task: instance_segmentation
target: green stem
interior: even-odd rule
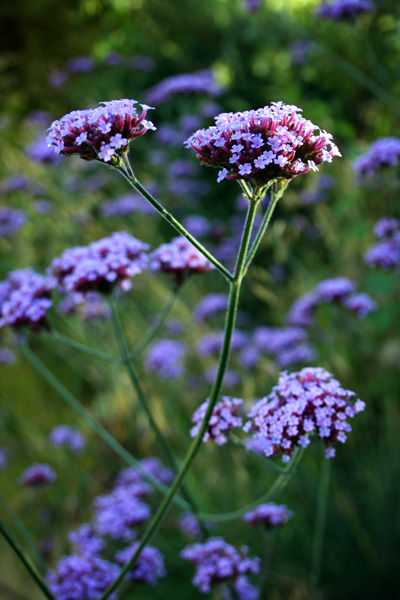
[[[135,176],[128,159],[127,156],[124,156],[124,167],[117,168],[121,173],[138,192],[159,212],[162,217],[170,223],[176,230],[193,244],[217,269],[220,273],[224,275],[227,280],[231,282],[233,281],[233,276],[214,256],[183,227],[181,223],[158,202],[146,189]]]
[[[331,465],[331,459],[326,459],[325,454],[322,459],[317,504],[315,526],[313,540],[311,563],[311,573],[310,582],[312,587],[315,588],[318,586],[321,568],[323,544],[325,528],[330,479]]]
[[[168,487],[163,484],[142,467],[140,463],[97,421],[63,385],[32,351],[27,345],[21,345],[21,351],[32,365],[53,388],[60,396],[75,412],[82,417],[85,421],[114,452],[130,466],[136,468],[142,475],[147,480],[159,491],[165,495],[168,493]],[[180,497],[176,497],[174,500],[176,504],[185,510],[191,510],[190,505]]]
[[[120,358],[87,346],[68,337],[53,329],[51,336],[46,336],[46,338],[53,338],[68,346],[88,355],[110,363],[116,364],[120,364],[123,362]]]
[[[214,407],[219,397],[230,354],[231,341],[234,329],[240,291],[243,268],[257,207],[257,202],[250,202],[235,269],[234,279],[230,285],[230,292],[225,324],[224,338],[215,381],[211,391],[206,413],[201,424],[197,435],[190,446],[181,468],[171,486],[168,494],[164,499],[148,526],[141,540],[137,549],[132,557],[121,570],[118,576],[103,593],[99,600],[105,600],[120,585],[126,574],[135,564],[143,549],[151,540],[179,489],[195,458],[202,444],[204,434],[207,429]]]
[[[265,533],[265,547],[261,570],[261,578],[258,596],[258,600],[264,600],[267,596],[268,579],[269,571],[269,566],[271,555],[272,543],[274,531],[267,530]]]
[[[46,584],[43,578],[38,571],[36,567],[7,526],[0,517],[0,531],[26,568],[29,572],[48,600],[57,600]]]

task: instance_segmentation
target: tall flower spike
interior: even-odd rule
[[[334,156],[341,156],[337,147],[331,140],[332,136],[301,116],[299,108],[279,102],[274,102],[269,106],[255,110],[235,113],[223,113],[216,117],[214,126],[195,132],[185,143],[186,147],[194,149],[201,165],[219,168],[218,183],[224,179],[241,180],[255,190],[263,189],[278,179],[289,180],[295,176],[306,173],[310,170],[318,170],[318,165],[324,162],[331,162]]]
[[[121,163],[123,155],[128,151],[129,142],[143,135],[149,129],[155,130],[156,128],[153,123],[145,118],[148,110],[152,107],[142,104],[142,113],[139,115],[135,106],[137,101],[124,99],[100,103],[99,108],[74,111],[53,122],[48,130],[47,143],[58,154],[68,155],[77,154],[84,160],[97,160],[108,164],[113,167],[118,167]]]

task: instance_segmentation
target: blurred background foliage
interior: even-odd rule
[[[332,476],[319,592],[309,591],[309,569],[321,456],[319,445],[312,443],[290,484],[279,498],[297,515],[275,538],[270,560],[268,595],[269,600],[337,599],[396,600],[399,588],[398,553],[400,542],[400,439],[399,380],[400,350],[398,274],[367,268],[362,256],[374,241],[373,224],[385,214],[400,218],[398,174],[394,168],[360,187],[351,164],[377,137],[399,137],[400,104],[400,4],[395,0],[376,0],[376,9],[353,22],[325,22],[314,17],[315,0],[264,0],[256,11],[248,11],[243,0],[87,0],[63,2],[18,0],[0,5],[1,88],[0,205],[24,210],[29,218],[16,235],[0,237],[0,273],[2,280],[9,270],[31,265],[43,272],[53,258],[72,245],[82,245],[123,229],[155,247],[175,235],[155,214],[138,211],[125,216],[103,217],[101,203],[129,193],[125,182],[109,169],[73,158],[56,165],[35,162],[26,153],[26,147],[56,118],[68,111],[123,97],[145,101],[148,90],[167,77],[211,68],[224,92],[212,102],[204,94],[176,95],[159,105],[151,116],[159,129],[166,125],[182,132],[185,116],[197,124],[182,139],[201,126],[207,126],[218,112],[255,108],[279,100],[302,107],[305,116],[333,134],[344,158],[293,182],[277,209],[272,224],[244,286],[239,328],[249,332],[259,325],[281,326],[293,301],[328,277],[349,277],[378,303],[378,309],[362,321],[334,306],[321,307],[310,335],[319,353],[315,363],[326,368],[367,403],[367,410],[355,420],[353,433],[332,462]],[[0,509],[28,549],[25,526],[51,565],[67,552],[66,531],[89,519],[92,498],[110,488],[114,475],[124,466],[17,353],[16,364],[0,366],[0,442],[11,451],[10,467],[0,472],[1,492],[9,503]],[[237,240],[233,234],[243,217],[234,183],[215,183],[216,172],[197,167],[193,155],[171,141],[152,132],[132,145],[131,155],[138,178],[155,187],[164,204],[183,220],[194,214],[206,217],[215,227],[206,244],[216,248],[221,241]],[[203,372],[214,363],[196,353],[196,341],[204,334],[222,327],[221,316],[206,324],[192,323],[192,309],[205,293],[226,291],[220,275],[214,272],[186,283],[160,336],[183,340],[188,348],[185,377],[169,382],[148,374],[143,360],[137,365],[157,421],[181,458],[189,444],[190,416],[210,391]],[[159,452],[122,369],[82,355],[44,335],[32,335],[31,344],[45,363],[99,420],[139,459]],[[259,460],[251,460],[230,444],[222,448],[204,447],[187,482],[205,512],[229,511],[258,497],[274,479]],[[123,322],[132,348],[143,337],[173,292],[169,279],[147,273],[135,278],[133,290],[120,299]],[[155,544],[165,553],[168,576],[153,590],[138,588],[130,598],[202,598],[189,584],[193,570],[178,557],[185,541],[174,525],[178,512],[174,508],[156,537]],[[239,356],[231,359],[241,378],[225,392],[249,401],[268,394],[281,367],[265,356],[255,369],[241,369]],[[109,322],[86,323],[77,315],[63,316],[54,311],[52,318],[60,331],[86,344],[116,351]],[[0,596],[6,598],[42,598],[7,547],[0,542]],[[79,458],[49,447],[48,432],[58,423],[76,424],[90,437],[88,450]],[[49,462],[58,474],[57,483],[38,495],[21,488],[17,478],[32,461]],[[211,534],[224,536],[229,543],[249,545],[252,554],[263,556],[264,537],[239,520],[212,527]],[[197,184],[178,189],[171,184],[171,163],[184,159],[192,162]],[[335,184],[318,203],[301,203],[301,193],[317,188],[320,176],[333,175]],[[84,72],[67,67],[69,60],[85,56],[94,60],[92,68]],[[9,331],[0,330],[2,345],[12,347],[15,343]],[[27,185],[9,185],[14,176],[25,176]],[[41,124],[32,116],[47,111]],[[48,211],[38,208],[45,199]]]

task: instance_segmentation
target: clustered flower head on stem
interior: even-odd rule
[[[375,235],[380,241],[372,245],[364,255],[364,259],[367,265],[371,267],[380,267],[387,271],[391,270],[400,264],[400,224],[399,220],[391,217],[384,217],[375,224],[374,231]]]
[[[171,240],[171,242],[163,244],[150,255],[150,266],[152,270],[168,273],[172,274],[175,278],[177,286],[184,281],[187,276],[196,273],[204,273],[209,271],[215,267],[208,261],[202,253],[198,250],[184,237],[176,237]]]
[[[322,18],[334,20],[347,19],[351,20],[356,18],[359,15],[363,13],[372,11],[375,5],[367,0],[338,0],[333,2],[325,2],[319,5],[316,11],[316,15],[318,18]]]
[[[186,354],[186,345],[176,340],[168,339],[159,339],[152,344],[147,354],[145,361],[146,366],[149,371],[156,372],[163,379],[176,379],[184,375],[185,371],[183,360]]]
[[[234,428],[242,426],[242,419],[236,415],[242,402],[241,399],[222,397],[221,401],[216,403],[211,415],[206,432],[204,433],[203,440],[205,442],[209,440],[213,441],[218,445],[222,445],[226,443],[228,439],[226,434]],[[209,403],[207,399],[195,412],[192,417],[192,421],[196,425],[190,430],[191,437],[195,437],[200,429],[203,420],[206,414]]]
[[[127,574],[126,579],[134,583],[145,583],[155,586],[159,578],[164,577],[166,573],[164,566],[164,559],[162,553],[155,547],[149,545],[142,550],[137,561]],[[115,561],[123,567],[134,555],[140,543],[136,542],[116,554]]]
[[[22,226],[26,222],[27,218],[25,212],[9,207],[0,207],[0,237],[5,237],[14,235]]]
[[[104,549],[106,545],[104,541],[95,531],[90,523],[84,523],[76,529],[69,532],[67,537],[73,548],[74,553],[81,555],[88,555],[93,556],[100,555]]]
[[[314,433],[323,440],[326,448],[326,458],[335,456],[335,449],[330,445],[337,442],[344,443],[351,428],[347,420],[365,409],[365,403],[358,399],[354,400],[355,392],[343,389],[330,373],[322,368],[307,367],[298,372],[291,373],[285,372],[281,373],[277,384],[269,395],[257,402],[249,414],[250,419],[245,426],[245,431],[251,431],[256,438],[261,438],[266,441],[265,456],[271,456],[282,452],[284,463],[289,460],[296,447],[307,447],[310,441],[309,436]]]
[[[278,505],[272,502],[270,503],[260,504],[258,507],[246,513],[243,518],[248,523],[254,526],[260,524],[264,526],[265,528],[270,529],[286,524],[293,516],[293,512],[288,509],[285,505]]]
[[[394,167],[398,165],[400,157],[400,139],[389,137],[387,138],[380,138],[371,144],[367,152],[356,159],[353,163],[353,168],[361,181],[371,177],[380,170],[385,167]]]
[[[58,425],[51,430],[49,437],[50,443],[54,446],[68,448],[75,453],[80,453],[86,448],[86,437],[77,429],[67,425]]]
[[[196,566],[196,571],[193,581],[193,584],[203,593],[209,593],[213,585],[225,581],[231,580],[233,583],[244,576],[250,574],[257,574],[260,569],[260,562],[259,558],[249,558],[247,547],[243,546],[239,551],[233,546],[225,542],[221,537],[209,538],[205,543],[197,543],[187,547],[181,552],[181,556]]]
[[[41,464],[35,463],[26,469],[20,477],[19,480],[22,485],[29,487],[43,487],[50,484],[55,481],[57,477],[54,471],[49,465],[45,463]]]
[[[149,506],[136,496],[137,489],[135,485],[129,486],[116,487],[111,493],[98,496],[94,501],[94,506],[95,512],[93,522],[94,530],[101,536],[107,535],[114,539],[119,539],[129,541],[135,538],[134,526],[145,521],[150,517],[151,511]]]
[[[128,152],[129,142],[143,135],[149,129],[154,130],[156,129],[152,122],[146,119],[146,115],[150,107],[142,103],[142,112],[139,116],[136,106],[137,101],[124,99],[103,102],[98,108],[74,111],[53,122],[48,131],[47,144],[53,147],[57,154],[69,155],[76,154],[85,160],[96,160],[108,164],[113,167],[119,167],[122,163],[123,157]]]
[[[332,136],[304,118],[300,113],[302,109],[279,102],[274,102],[269,106],[255,110],[235,113],[223,113],[216,117],[214,126],[195,132],[185,143],[186,147],[193,149],[202,165],[219,168],[218,181],[225,179],[238,180],[246,190],[249,186],[259,200],[273,181],[281,180],[281,185],[296,176],[312,170],[318,170],[318,165],[324,162],[331,162],[334,156],[341,156],[337,147],[332,141]]]

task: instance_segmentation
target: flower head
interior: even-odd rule
[[[344,443],[351,428],[347,420],[365,408],[365,403],[360,400],[354,400],[354,392],[343,389],[330,373],[323,369],[306,367],[299,372],[292,373],[282,372],[276,385],[268,396],[257,402],[249,414],[250,420],[245,426],[245,431],[252,431],[255,437],[266,440],[265,455],[270,457],[282,451],[284,462],[288,461],[296,446],[306,447],[309,443],[309,435],[314,433],[324,441],[327,458],[334,456],[336,450],[330,446],[336,442]]]
[[[22,226],[26,222],[27,218],[25,212],[15,209],[8,207],[0,207],[0,237],[10,236],[16,233]]]
[[[86,523],[76,529],[69,532],[67,537],[72,546],[75,553],[78,554],[89,555],[93,556],[101,554],[105,547],[105,542],[94,530],[90,524]]]
[[[166,573],[164,566],[164,561],[162,553],[156,548],[152,546],[147,546],[142,551],[136,563],[127,573],[126,578],[131,581],[136,583],[143,582],[152,585],[156,585],[159,578],[164,577]],[[122,567],[132,558],[140,543],[136,542],[116,554],[115,559]]]
[[[364,260],[368,266],[373,267],[379,266],[385,270],[391,270],[400,264],[400,224],[397,219],[389,217],[384,217],[374,225],[374,232],[376,236],[380,241],[371,246],[364,256]]]
[[[200,251],[195,248],[185,237],[177,237],[172,239],[170,243],[163,244],[150,255],[150,268],[154,270],[173,274],[177,281],[181,281],[187,275],[195,273],[204,273],[209,271],[215,267],[208,261]]]
[[[94,556],[86,555],[70,555],[62,558],[57,565],[56,569],[49,572],[46,579],[50,589],[58,600],[89,600],[93,600],[99,597],[118,575],[119,571],[118,566]],[[110,594],[110,600],[116,600],[116,593]]]
[[[51,430],[49,437],[50,443],[55,446],[59,446],[68,448],[75,453],[80,453],[85,449],[86,443],[86,439],[84,435],[77,429],[73,427],[66,425],[58,425]]]
[[[55,481],[57,477],[55,473],[48,464],[44,464],[34,463],[33,465],[24,471],[19,480],[22,485],[29,487],[40,487],[45,486]]]
[[[389,137],[387,138],[380,138],[371,144],[367,152],[356,159],[353,163],[353,168],[361,180],[372,176],[383,168],[389,166],[390,168],[398,165],[400,157],[400,139]]]
[[[157,372],[162,379],[175,379],[180,377],[184,374],[185,370],[183,362],[186,352],[186,346],[181,342],[169,339],[159,339],[152,344],[147,354],[145,363],[150,372]]]
[[[48,131],[47,143],[58,154],[68,155],[77,154],[84,160],[96,160],[107,163],[111,166],[118,167],[121,162],[121,158],[128,150],[129,142],[143,135],[149,129],[155,130],[153,123],[145,118],[150,107],[146,105],[141,105],[143,112],[139,115],[135,106],[137,101],[124,99],[100,103],[99,108],[74,111],[53,122]]]
[[[360,14],[374,10],[374,5],[367,0],[337,0],[333,2],[325,2],[319,5],[316,12],[316,16],[319,18],[324,18],[333,20],[346,19],[355,19]]]
[[[148,91],[146,100],[156,105],[160,104],[168,100],[169,98],[178,94],[188,94],[190,93],[205,94],[212,96],[216,96],[222,93],[222,89],[215,81],[212,71],[206,69],[192,74],[181,74],[169,77],[163,80]]]
[[[94,520],[94,530],[100,535],[108,535],[114,539],[131,540],[135,537],[134,526],[147,520],[150,515],[150,507],[137,497],[135,485],[130,486],[128,485],[115,488],[111,493],[102,495],[96,498],[94,502],[95,513]]]
[[[266,186],[276,179],[289,179],[312,170],[318,170],[318,165],[324,162],[330,162],[335,155],[340,156],[339,150],[331,140],[331,135],[323,131],[300,115],[301,110],[295,106],[287,105],[282,102],[275,102],[268,106],[256,110],[234,113],[223,113],[216,117],[214,126],[195,132],[185,143],[186,147],[194,149],[202,165],[220,168],[218,179],[244,180],[255,189]]]
[[[243,518],[247,522],[252,525],[262,524],[268,529],[270,529],[287,523],[293,516],[293,512],[287,509],[286,505],[278,505],[272,502],[259,505],[257,508],[246,513]]]
[[[222,397],[221,401],[216,403],[209,421],[207,429],[203,437],[204,442],[210,440],[214,441],[217,445],[224,445],[228,440],[226,434],[234,428],[242,426],[242,420],[237,414],[239,407],[242,403],[241,399]],[[206,400],[195,412],[192,417],[192,421],[196,425],[190,430],[191,437],[195,437],[199,430],[208,408],[209,400]]]

